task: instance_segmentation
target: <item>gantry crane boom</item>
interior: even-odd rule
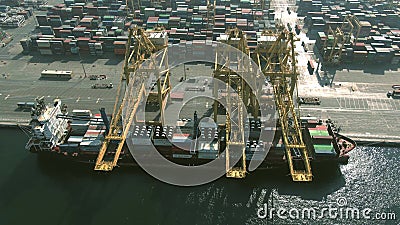
[[[360,34],[361,28],[361,24],[358,18],[354,15],[348,14],[344,19],[343,23],[342,24],[341,29],[344,34],[345,39],[345,43],[349,43],[352,35],[354,36],[354,42],[356,43]]]
[[[297,80],[296,61],[294,49],[294,33],[284,30],[279,33],[269,32],[265,32],[261,35],[267,36],[267,43],[257,48],[256,53],[257,61],[265,76],[270,78],[274,92],[276,107],[278,111],[279,118],[279,122],[282,132],[282,139],[285,146],[286,158],[293,181],[312,181],[312,173],[309,158],[308,150],[303,140],[301,128],[295,108],[293,100],[294,91],[297,85]]]
[[[106,171],[111,171],[116,166],[123,148],[128,132],[140,103],[141,99],[145,92],[145,87],[143,83],[139,83],[138,93],[136,93],[132,99],[122,98],[123,92],[123,86],[135,81],[136,80],[130,81],[130,73],[136,71],[144,60],[157,50],[147,37],[143,29],[133,28],[129,30],[128,42],[127,43],[123,70],[118,88],[116,100],[115,102],[109,131],[104,140],[97,158],[95,166],[95,170]],[[133,106],[127,119],[123,121],[122,118],[122,110],[129,102]],[[111,142],[116,143],[117,145],[116,149],[111,149],[112,147]],[[131,52],[132,39],[134,39],[134,47]],[[105,155],[110,156],[110,159],[105,160]]]
[[[342,53],[342,49],[345,42],[345,39],[344,34],[342,29],[338,27],[334,30],[330,27],[328,29],[328,38],[325,42],[324,47],[325,50],[324,55],[324,60],[328,63],[332,64],[336,64],[340,62]],[[334,39],[329,39],[332,37]]]
[[[239,54],[235,57],[231,56],[230,51],[222,46],[217,49],[214,76],[226,83],[226,102],[227,106],[226,111],[226,119],[225,123],[226,137],[227,142],[226,143],[225,155],[226,163],[226,176],[234,178],[244,178],[247,172],[246,165],[245,145],[244,122],[244,111],[248,105],[253,103],[254,96],[249,94],[251,92],[247,84],[246,86],[244,79],[237,73],[250,73],[250,52],[247,43],[246,34],[237,28],[227,30],[225,38],[222,42],[236,48],[244,54]],[[237,158],[235,157],[231,157],[231,154],[241,154],[240,161],[237,166],[233,165],[230,161],[231,158]],[[217,121],[218,107],[218,101],[214,101],[214,117]],[[236,95],[230,91],[233,86],[236,87]],[[214,92],[218,89],[215,85],[214,87]]]
[[[337,64],[341,62],[342,53],[343,51],[344,45],[351,42],[352,38],[354,38],[354,42],[356,43],[360,34],[361,26],[360,22],[356,16],[352,15],[346,15],[343,22],[341,26],[334,29],[330,26],[328,28],[327,37],[328,37],[324,44],[324,60],[329,64]]]

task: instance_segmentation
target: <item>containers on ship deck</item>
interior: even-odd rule
[[[171,147],[172,145],[170,141],[167,139],[172,139],[174,130],[174,127],[168,126],[155,126],[153,132],[152,140],[155,146],[158,147]]]
[[[85,133],[83,137],[84,140],[89,140],[89,139],[91,140],[96,139],[103,140],[105,135],[105,130],[92,130],[88,129]]]
[[[219,152],[218,146],[218,142],[207,143],[201,142],[198,145],[198,158],[201,159],[216,159],[218,156],[218,150]]]
[[[73,120],[71,124],[71,135],[81,135],[83,136],[86,132],[89,126],[90,121],[85,121],[75,120],[77,121]]]
[[[329,132],[326,130],[318,130],[314,128],[309,128],[310,135],[313,136],[329,136]]]
[[[132,142],[135,149],[136,151],[137,149],[144,150],[150,150],[148,146],[152,146],[151,138],[152,132],[152,128],[151,126],[139,125],[135,125],[135,127],[133,130],[131,137]],[[143,146],[141,147],[139,149],[139,146]]]
[[[317,156],[318,158],[318,155],[328,155],[335,156],[338,154],[335,151],[335,150],[332,144],[328,145],[321,145],[316,144],[312,145],[314,146],[315,153]]]
[[[83,136],[70,136],[67,141],[67,143],[81,143],[83,139]]]
[[[59,145],[59,148],[61,153],[65,153],[69,154],[78,153],[79,149],[79,143],[66,143],[68,144],[63,144]]]
[[[174,133],[171,140],[172,144],[172,151],[176,153],[177,152],[184,152],[189,153],[191,149],[192,144],[192,140],[190,139],[189,138],[189,134],[184,134],[186,133],[180,134]]]
[[[84,140],[79,144],[79,148],[80,152],[82,152],[86,154],[98,154],[99,151],[101,147],[103,142],[102,140],[97,140],[97,139],[95,140]]]
[[[315,156],[316,157],[334,157],[338,154],[337,153],[334,147],[335,141],[332,133],[330,133],[330,128],[326,125],[321,125],[320,121],[315,121],[315,123],[311,122],[313,121],[308,120],[308,128],[309,134],[311,138],[311,143],[314,150]],[[307,136],[309,135],[305,133],[306,137]]]
[[[246,146],[246,153],[245,151],[246,156],[246,160],[256,160],[263,161],[265,158],[266,153],[263,142],[262,141],[254,140],[252,141],[247,141]],[[279,147],[273,149],[275,149],[275,150],[272,154],[279,152]]]

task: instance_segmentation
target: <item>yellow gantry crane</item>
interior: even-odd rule
[[[344,46],[344,44],[349,43],[352,41],[357,42],[361,29],[361,24],[359,20],[356,16],[350,14],[345,16],[342,26],[338,27],[334,30],[330,25],[327,33],[327,38],[324,44],[324,55],[323,57],[325,62],[329,64],[337,64],[341,62],[341,58]]]
[[[342,29],[338,27],[334,30],[329,26],[327,35],[327,39],[324,44],[324,55],[323,57],[325,62],[329,64],[337,64],[339,63],[341,59],[342,51],[345,41],[345,37]]]
[[[354,39],[354,42],[357,42],[361,29],[362,26],[358,18],[354,15],[348,14],[344,19],[341,29],[343,31],[345,39],[345,43],[349,43],[351,40],[353,34]]]
[[[210,28],[214,27],[215,23],[215,16],[216,4],[216,0],[213,0],[213,3],[211,4],[210,0],[207,0],[206,5],[207,3],[207,29],[208,31],[212,31],[212,29]],[[210,26],[211,21],[213,26]]]
[[[160,69],[164,63],[168,65],[166,45],[154,45],[144,30],[132,27],[129,31],[129,36],[125,56],[125,60],[109,130],[106,136],[96,161],[95,170],[104,171],[111,171],[117,164],[131,125],[136,120],[135,116],[143,97],[147,95],[151,99],[157,99],[160,107],[161,118],[159,123],[163,123],[163,113],[171,87],[169,81],[169,68]],[[258,45],[255,56],[264,75],[270,78],[274,91],[276,104],[279,116],[279,124],[282,130],[282,137],[286,150],[286,156],[293,181],[312,181],[312,175],[308,150],[304,143],[300,126],[293,102],[293,94],[297,84],[296,60],[294,50],[294,33],[284,30],[277,33],[269,32],[262,33],[266,38],[267,45]],[[250,106],[254,109],[258,109],[258,105],[249,87],[237,72],[252,74],[250,63],[250,52],[247,44],[246,35],[240,30],[236,28],[228,30],[224,40],[222,41],[238,49],[245,54],[231,56],[225,49],[217,49],[216,60],[213,77],[225,82],[226,88],[225,100],[227,104],[225,125],[227,142],[226,151],[226,177],[245,178],[247,169],[246,164],[244,124],[244,110]],[[139,76],[129,76],[136,71],[147,72],[151,73],[157,77],[157,93],[146,93],[145,81]],[[154,65],[154,61],[150,62],[151,68],[141,68],[142,64],[146,59],[154,57],[154,53],[161,49],[161,64]],[[234,165],[230,162],[231,151],[235,154],[241,154],[239,162]],[[125,106],[130,106],[127,118],[122,119],[122,112]],[[218,104],[214,103],[214,110],[215,122],[218,114]],[[122,98],[123,90],[125,85],[130,88]],[[230,87],[236,87],[236,94],[230,92]],[[258,117],[258,110],[254,110],[253,116]],[[222,57],[222,66],[218,57]],[[219,90],[214,85],[214,91]]]
[[[298,117],[294,106],[293,97],[297,84],[297,76],[295,50],[295,38],[293,33],[286,30],[275,32],[263,32],[255,55],[257,61],[264,75],[270,79],[274,92],[275,101],[279,117],[279,122],[282,132],[282,139],[285,146],[286,158],[293,181],[312,181],[312,174],[309,156],[309,152],[303,140],[302,132]]]
[[[145,31],[142,29],[136,27],[129,30],[128,42],[127,43],[123,71],[118,88],[109,130],[102,145],[95,164],[95,170],[104,171],[111,171],[117,164],[128,134],[129,128],[134,120],[135,115],[143,96],[145,95],[145,84],[135,79],[130,81],[130,74],[138,69],[143,61],[148,58],[158,50],[149,39]],[[132,82],[137,82],[137,91],[129,95],[125,95],[124,86],[128,86]],[[123,120],[122,115],[123,108],[128,105],[132,106],[128,117]],[[132,45],[134,49],[130,49]],[[130,96],[127,98],[124,96]]]
[[[246,161],[245,148],[244,121],[248,118],[244,118],[244,111],[249,103],[249,99],[255,99],[249,96],[251,92],[243,79],[238,73],[249,73],[251,68],[249,65],[250,63],[250,52],[247,43],[246,37],[240,29],[235,28],[233,29],[228,29],[225,35],[221,36],[221,42],[236,48],[244,53],[233,56],[231,51],[221,46],[217,49],[215,67],[213,77],[226,83],[226,92],[225,99],[227,108],[226,109],[226,119],[225,123],[226,137],[226,147],[225,151],[226,167],[226,176],[233,178],[244,178],[246,175]],[[230,162],[231,154],[241,154],[240,161],[235,165]],[[214,120],[217,121],[218,109],[219,102],[214,100]],[[219,94],[215,92],[219,89],[214,81],[214,96]],[[231,93],[231,88],[236,87],[236,93]]]

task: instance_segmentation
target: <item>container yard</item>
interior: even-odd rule
[[[140,8],[127,15],[127,7],[120,2],[106,1],[102,2],[90,1],[83,3],[65,0],[64,4],[59,4],[49,7],[47,14],[35,15],[39,28],[39,33],[31,36],[21,43],[25,53],[41,51],[37,41],[57,39],[62,42],[65,52],[61,51],[54,52],[51,54],[88,54],[89,42],[97,46],[98,51],[113,52],[117,55],[121,55],[121,41],[126,41],[126,33],[128,28],[133,25],[137,25],[149,30],[159,27],[165,28],[168,35],[168,43],[192,44],[193,40],[197,41],[214,40],[228,28],[237,27],[248,33],[250,45],[253,49],[257,43],[256,32],[268,27],[275,28],[273,11],[264,9],[260,7],[254,7],[258,4],[249,1],[223,2],[213,10],[206,7],[205,2],[189,1],[191,2],[180,1],[171,3],[163,2],[155,8],[151,6],[151,1],[142,1]],[[69,50],[72,46],[78,46],[78,52]]]
[[[7,6],[0,3],[0,27],[5,29],[8,28],[16,28],[22,26],[26,19],[27,19],[31,16],[33,12],[32,8],[12,7]]]
[[[398,68],[399,62],[399,47],[400,40],[399,31],[400,23],[398,2],[394,1],[387,2],[383,1],[377,1],[373,2],[367,1],[308,1],[301,1],[299,8],[299,14],[305,17],[304,22],[304,26],[307,30],[307,35],[311,38],[315,40],[315,45],[318,51],[321,61],[328,65],[337,64],[367,64],[372,62],[376,62],[391,65]]]

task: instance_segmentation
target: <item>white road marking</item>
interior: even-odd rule
[[[388,109],[390,110],[394,110],[395,108],[392,104],[392,103],[389,99],[385,99],[385,103],[386,101],[389,108]]]
[[[364,109],[368,109],[368,105],[365,99],[362,99],[363,107]]]
[[[372,98],[369,99],[369,104],[368,105],[370,110],[374,110],[375,108],[375,106]]]
[[[342,108],[345,109],[346,108],[345,97],[340,97],[341,103]]]
[[[360,103],[360,99],[358,99],[354,98],[355,102],[356,102],[356,106],[358,109],[362,109]]]
[[[395,110],[399,110],[400,106],[399,108],[397,103],[399,102],[397,101],[395,101],[391,100],[391,103],[392,101],[395,107],[394,108]]]
[[[339,98],[336,97],[336,101],[338,102],[339,108],[341,108],[341,104],[340,103]]]
[[[382,110],[386,109],[384,103],[381,98],[379,98],[379,102],[381,106],[380,110],[381,109]]]
[[[356,108],[358,109],[362,109],[360,103],[361,100],[357,98],[355,98],[356,104]]]
[[[388,128],[392,128],[392,127],[385,118],[384,114],[383,116],[380,112],[378,112],[381,116],[381,118],[385,123]]]

